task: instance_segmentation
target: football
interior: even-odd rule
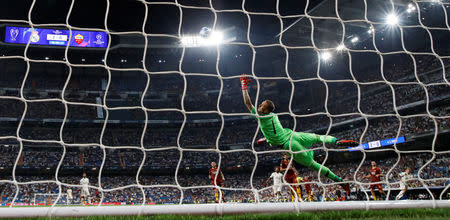
[[[207,27],[202,27],[199,33],[200,37],[204,38],[208,38],[209,37],[211,33],[211,29]]]

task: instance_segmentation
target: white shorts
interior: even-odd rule
[[[68,201],[69,200],[72,200],[74,198],[71,196],[67,196]]]
[[[282,185],[280,184],[276,184],[278,185],[273,185],[272,189],[273,187],[273,191],[274,193],[281,192]]]
[[[81,191],[81,196],[85,197],[86,196],[90,196],[89,190],[86,186],[86,188],[82,188]]]
[[[406,183],[405,185],[403,182],[400,182],[400,189],[402,190],[407,189]]]

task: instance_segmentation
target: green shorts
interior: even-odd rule
[[[287,141],[283,146],[283,150],[287,150],[291,149],[294,153],[294,160],[304,166],[309,167],[313,164],[314,160],[314,152],[313,150],[307,151],[312,145],[319,142],[319,137],[318,135],[313,133],[293,132],[293,136],[291,141]],[[303,151],[299,153],[297,153],[299,151]],[[291,147],[288,145],[291,144]]]

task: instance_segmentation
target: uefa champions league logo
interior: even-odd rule
[[[94,41],[94,43],[100,45],[98,44],[102,44],[105,42],[100,39],[102,39],[102,35],[101,34],[97,34],[96,37],[96,41]]]
[[[17,29],[10,29],[10,33],[11,39],[12,41],[16,41],[17,37],[19,33],[19,30]]]

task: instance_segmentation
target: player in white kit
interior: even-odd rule
[[[267,182],[271,179],[273,180],[273,187],[272,185],[274,196],[276,197],[277,201],[280,201],[281,197],[281,193],[282,183],[283,173],[280,172],[280,169],[277,165],[275,168],[275,173],[274,171],[268,179]]]
[[[81,204],[85,205],[86,203],[86,199],[90,200],[89,199],[90,195],[89,190],[89,186],[88,188],[89,183],[89,179],[86,177],[86,173],[83,173],[83,177],[80,181],[80,185],[82,186],[81,191],[80,200],[81,198]]]
[[[410,178],[410,168],[408,167],[405,172],[401,172],[398,176],[400,179],[400,189],[401,189],[400,193],[396,196],[396,200],[398,200],[402,198],[406,192],[407,190],[407,182]]]
[[[73,197],[72,190],[73,189],[69,188],[67,190],[67,205],[72,204],[73,200]]]

